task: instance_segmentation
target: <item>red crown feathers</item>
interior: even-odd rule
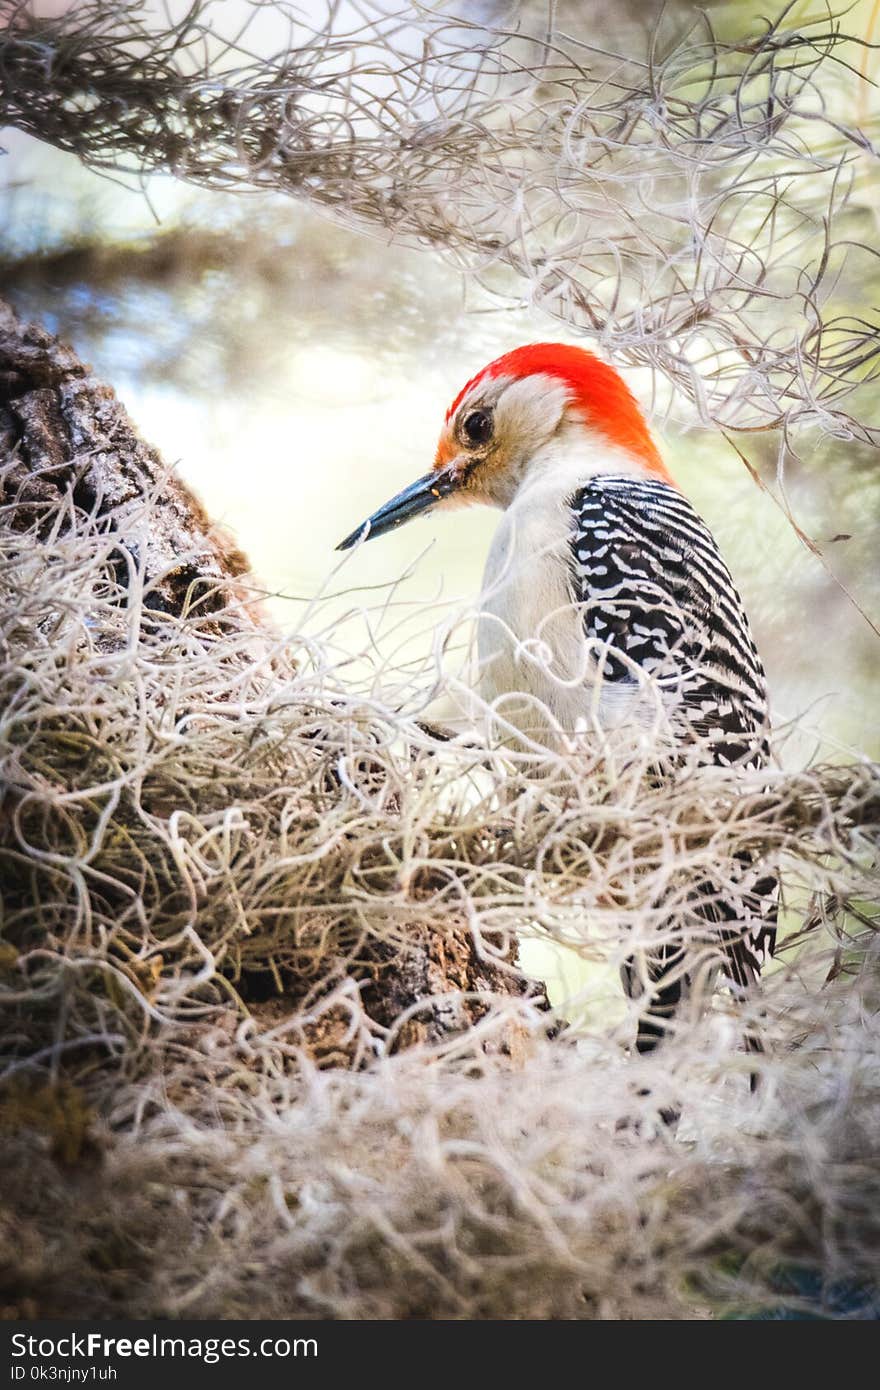
[[[638,457],[650,471],[668,481],[672,481],[654,443],[640,408],[628,387],[616,370],[585,349],[558,343],[538,343],[518,348],[494,360],[466,383],[447,411],[446,420],[454,414],[463,399],[476,384],[485,379],[504,375],[517,378],[543,374],[561,381],[568,387],[572,403],[583,415],[586,421],[597,428],[612,442]]]

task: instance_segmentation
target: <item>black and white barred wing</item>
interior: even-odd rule
[[[768,705],[764,672],[737,590],[708,528],[683,496],[666,483],[615,476],[593,480],[572,498],[571,583],[604,688],[623,690],[650,681],[665,707],[682,759],[687,752],[706,763],[760,767],[767,759]],[[742,986],[757,976],[774,947],[776,880],[747,852],[732,855],[720,882],[694,883],[690,896],[693,910],[725,947],[730,976]],[[681,986],[681,979],[657,987],[658,1009],[673,1013]],[[652,965],[659,979],[669,978],[670,960]]]
[[[622,691],[649,676],[670,715],[670,722],[682,744],[705,749],[706,762],[759,765],[766,759],[767,699],[764,673],[739,595],[709,530],[682,494],[664,482],[605,475],[590,482],[572,497],[571,584],[597,664],[599,678]]]

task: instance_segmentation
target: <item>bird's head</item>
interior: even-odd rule
[[[367,538],[383,534],[431,508],[475,501],[506,508],[532,470],[569,451],[588,460],[591,454],[616,461],[617,471],[628,467],[671,482],[638,405],[618,372],[591,353],[575,346],[544,343],[521,347],[491,362],[462,388],[447,412],[432,470],[382,506],[339,545],[340,551],[352,547],[367,532]]]

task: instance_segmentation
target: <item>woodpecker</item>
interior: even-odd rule
[[[593,354],[576,346],[542,342],[517,348],[490,363],[466,383],[447,410],[432,470],[391,499],[341,542],[338,550],[386,533],[428,509],[483,502],[504,512],[490,547],[481,594],[478,642],[483,691],[528,742],[591,729],[602,735],[654,741],[660,771],[698,764],[761,767],[768,757],[768,699],[764,672],[739,594],[709,529],[678,488],[662,461],[639,406],[620,374]],[[729,986],[741,992],[753,986],[775,943],[775,880],[746,853],[732,855],[718,881],[692,885],[694,915],[721,956]],[[661,1042],[694,980],[696,955],[682,934],[671,933],[655,949],[628,960],[622,971],[624,987],[641,1008],[636,1045],[645,1053]]]

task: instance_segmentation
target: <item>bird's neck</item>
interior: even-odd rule
[[[610,441],[597,431],[573,421],[564,423],[556,433],[517,468],[511,469],[498,504],[505,509],[512,506],[531,505],[545,495],[565,500],[593,478],[604,474],[627,475],[643,478],[659,475],[646,461],[633,452]]]

